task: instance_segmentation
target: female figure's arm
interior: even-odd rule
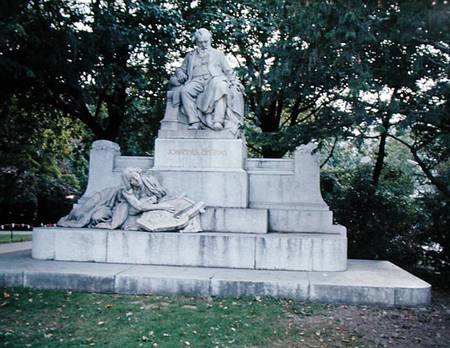
[[[139,199],[135,196],[131,190],[123,191],[123,196],[128,203],[136,210],[142,212],[153,210],[164,210],[168,211],[172,213],[175,212],[175,208],[172,205],[164,203],[156,203],[156,197],[152,196],[153,197],[147,197],[143,199]]]

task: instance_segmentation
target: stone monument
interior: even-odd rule
[[[333,224],[332,213],[321,196],[319,155],[314,144],[301,145],[296,150],[292,159],[247,159],[246,143],[239,126],[245,113],[243,87],[236,78],[223,53],[211,47],[211,34],[205,29],[199,29],[192,36],[197,48],[188,53],[170,81],[165,114],[155,143],[154,157],[121,156],[118,144],[104,140],[94,141],[90,155],[88,186],[83,196],[70,214],[59,221],[60,228],[38,228],[34,230],[32,255],[34,259],[150,265],[160,265],[168,275],[163,275],[155,268],[149,276],[135,274],[114,276],[114,291],[131,293],[144,292],[232,295],[267,295],[341,302],[350,297],[352,303],[427,303],[429,299],[429,285],[418,284],[418,291],[400,290],[384,283],[371,276],[367,287],[358,283],[363,265],[348,271],[346,227]],[[191,272],[185,266],[193,267]]]
[[[138,263],[154,263],[181,266],[204,266],[263,269],[318,271],[344,271],[347,266],[347,243],[345,227],[333,225],[332,213],[321,197],[319,159],[313,144],[297,147],[293,160],[277,159],[247,159],[245,139],[239,130],[244,113],[243,87],[237,79],[222,52],[211,47],[211,34],[203,27],[193,34],[193,41],[197,47],[188,53],[170,81],[166,110],[155,144],[154,158],[120,156],[119,145],[106,141],[95,141],[91,152],[88,188],[79,203],[68,216],[58,222],[58,226],[75,228],[90,227],[90,231],[58,233],[53,238],[63,238],[72,233],[72,239],[80,235],[79,243],[86,239],[84,233],[103,233],[109,249],[94,257],[109,262]],[[55,250],[50,253],[60,259],[73,259],[72,255],[65,255]],[[32,255],[42,257],[39,246],[36,242]],[[183,238],[167,231],[198,232],[202,233],[183,233]],[[91,248],[102,249],[100,245],[82,245],[83,250]],[[122,251],[124,242],[127,246],[126,253]],[[141,250],[144,244],[149,248]]]

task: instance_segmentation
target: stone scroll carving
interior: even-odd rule
[[[57,225],[63,227],[81,227],[111,229],[140,230],[152,232],[170,231],[191,232],[201,232],[199,213],[204,212],[204,204],[200,202],[194,202],[184,196],[170,197],[155,177],[142,173],[141,169],[131,168],[126,168],[122,173],[123,184],[117,187],[107,188],[94,194],[82,203],[72,209],[70,213],[58,221]]]
[[[169,127],[175,123],[177,128],[181,123],[190,130],[207,129],[218,131],[229,129],[233,134],[237,134],[244,115],[244,106],[243,87],[236,77],[223,52],[211,47],[211,33],[202,27],[193,34],[192,39],[197,48],[187,54],[184,59],[181,67],[177,68],[175,74],[170,80],[170,85],[165,116],[161,123]]]

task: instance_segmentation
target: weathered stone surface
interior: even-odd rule
[[[294,233],[290,234],[272,233],[240,233],[214,232],[192,233],[150,232],[115,230],[55,228],[36,228],[34,234],[54,233],[55,238],[53,255],[55,260],[86,261],[139,264],[235,268],[306,271],[341,271],[346,269],[347,250],[345,237],[335,234],[308,234]],[[34,244],[33,258],[37,255],[51,255],[53,251],[47,250],[48,245]],[[46,252],[39,252],[42,248]]]
[[[216,267],[243,268],[254,268],[254,238],[250,236],[241,234],[201,233],[150,233],[127,231],[110,231],[108,239],[108,251],[107,262],[161,265]]]
[[[136,266],[121,273],[116,276],[116,290],[118,293],[133,294],[150,294],[173,295],[185,295],[206,296],[210,294],[210,280],[214,273],[214,269],[206,268],[191,268],[160,266]]]
[[[228,232],[243,233],[268,233],[268,211],[265,209],[253,209],[231,208],[219,208],[211,207],[206,209],[205,213],[201,215],[202,226],[204,231]]]
[[[194,170],[171,169],[165,170],[152,170],[152,173],[171,194],[178,195],[185,194],[189,196],[192,200],[204,202],[207,206],[245,208],[248,204],[248,177],[245,171],[241,169],[231,170],[210,169]]]
[[[81,261],[106,262],[107,235],[107,231],[96,229],[94,233],[89,229],[78,229],[63,228],[59,229],[55,229],[54,258],[55,260],[76,261]],[[36,229],[36,236],[41,233],[52,233],[52,230],[40,229]],[[35,243],[36,248],[40,248],[40,244]],[[35,257],[34,252],[32,257]]]
[[[343,236],[324,234],[279,234],[272,233],[263,235],[256,239],[256,244],[255,267],[256,269],[321,271],[344,271],[347,266],[347,239]]]
[[[328,207],[322,198],[320,190],[320,174],[319,157],[318,153],[314,153],[314,144],[303,145],[298,147],[294,154],[294,160],[283,160],[265,159],[257,160],[253,159],[247,162],[246,166],[249,177],[249,207],[275,209],[287,209],[322,210],[329,211]]]
[[[349,260],[347,272],[316,272],[310,274],[310,299],[314,301],[343,303],[366,304],[380,304],[392,306],[408,304],[410,306],[430,303],[431,286],[425,282],[387,261]]]
[[[334,303],[367,304],[379,304],[385,306],[416,306],[429,304],[431,289],[430,285],[389,262],[383,261],[349,260],[347,271],[339,272],[265,271],[242,269],[204,268],[143,265],[125,265],[84,262],[42,261],[32,259],[29,252],[0,254],[0,286],[21,286],[52,289],[68,289],[84,291],[131,293],[178,294],[222,296],[268,296]]]
[[[73,273],[38,272],[33,271],[24,273],[24,287],[39,289],[48,289],[73,290],[91,292],[111,293],[114,292],[114,277],[111,275],[107,276],[103,275],[97,275]]]
[[[0,287],[23,287],[23,272],[21,271],[17,271],[13,269],[9,270],[4,269],[0,271]]]
[[[55,259],[55,237],[56,229],[44,228],[33,228],[32,247],[32,252],[33,258],[44,260],[51,260]]]
[[[306,300],[308,297],[308,273],[304,272],[268,271],[260,270],[239,270],[217,269],[214,274],[211,281],[211,293],[215,296],[231,297],[250,296],[267,296],[279,298],[288,298],[300,300]]]
[[[330,232],[332,225],[332,211],[318,210],[270,209],[269,214],[269,230],[279,232]]]
[[[117,183],[117,179],[112,174],[115,164],[116,157],[120,156],[120,148],[118,144],[107,140],[98,140],[93,143],[90,153],[88,185],[83,196],[88,197],[99,191],[109,187],[115,186]]]

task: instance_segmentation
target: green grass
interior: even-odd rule
[[[0,244],[19,242],[30,241],[32,240],[32,235],[21,235],[13,234],[13,237],[11,241],[11,235],[6,235],[2,234],[1,236],[0,234]]]
[[[144,296],[129,296],[75,293],[58,291],[43,291],[23,289],[0,290],[0,328],[0,346],[15,347],[86,347],[90,346],[125,347],[151,346],[166,347],[265,347],[271,342],[284,339],[294,332],[284,326],[290,305],[288,301],[268,299],[213,299],[178,297]],[[320,311],[322,307],[318,304],[312,311]]]

